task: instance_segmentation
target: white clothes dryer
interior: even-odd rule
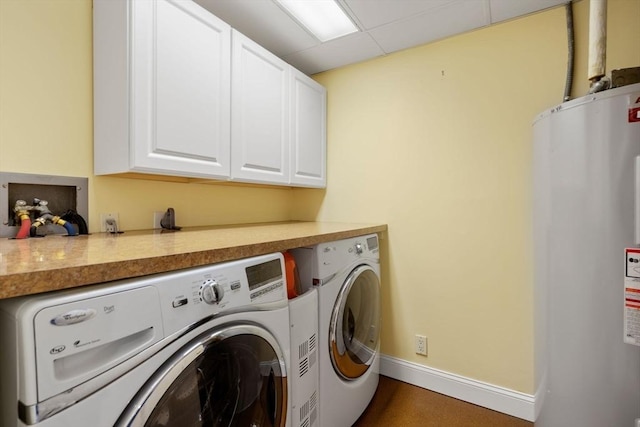
[[[314,283],[318,290],[319,332],[319,395],[320,425],[324,427],[349,427],[358,419],[370,402],[377,388],[379,377],[379,341],[381,321],[380,290],[380,269],[378,236],[374,234],[317,245],[310,249],[299,249],[292,251],[302,276],[312,275]]]
[[[288,381],[290,350],[289,319],[283,257],[278,253],[220,264],[34,296],[28,296],[0,301],[0,424],[4,427],[34,425],[38,427],[102,426],[289,426],[290,389]]]

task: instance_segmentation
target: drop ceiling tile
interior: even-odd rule
[[[278,56],[282,56],[309,48],[320,43],[278,6],[270,0],[194,0],[200,5],[248,37]]]
[[[455,1],[456,0],[343,0],[339,0],[351,13],[357,20],[363,30],[368,30],[386,24],[407,18],[413,15],[421,13],[427,10],[437,8]]]
[[[490,0],[491,23],[495,23],[524,15],[552,7],[563,4],[568,3],[568,0],[520,0],[516,1],[512,0]]]
[[[449,2],[444,6],[429,11],[405,20],[404,20],[368,31],[384,51],[388,53],[416,46],[489,25],[489,11],[488,2],[477,0],[475,1],[463,1]]]
[[[337,0],[366,32],[351,35],[322,45],[272,0],[194,0],[199,4],[278,56],[310,74],[369,59],[378,56],[452,36],[488,25],[566,3],[569,0]]]
[[[335,68],[373,58],[385,54],[371,37],[365,33],[354,33],[354,34],[330,41],[306,50],[287,55],[283,59],[306,74],[313,74]]]

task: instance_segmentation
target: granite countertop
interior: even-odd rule
[[[362,224],[319,222],[287,222],[278,223],[186,228],[180,231],[133,231],[117,235],[101,233],[71,237],[58,235],[20,240],[12,239],[0,239],[0,298],[7,298],[99,283],[226,261],[372,233],[379,233],[388,230],[385,224]]]

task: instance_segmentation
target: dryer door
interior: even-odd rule
[[[378,350],[379,333],[381,317],[380,300],[380,281],[375,271],[369,265],[360,265],[351,272],[342,286],[335,303],[331,316],[329,334],[329,351],[334,369],[343,379],[350,380],[358,378],[365,373],[373,362]]]
[[[263,328],[253,325],[240,324],[228,326],[209,331],[197,337],[168,359],[137,394],[117,422],[115,426],[194,426],[284,426],[286,419],[287,389],[286,368],[284,356],[273,336]]]

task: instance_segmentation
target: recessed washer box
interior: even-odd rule
[[[88,223],[88,178],[29,174],[5,172],[0,172],[0,237],[13,237],[17,234],[20,224],[14,212],[15,200],[24,200],[28,205],[32,204],[34,198],[47,201],[49,209],[53,215],[61,215],[70,209],[74,210]],[[47,224],[38,228],[38,234],[68,234],[62,226]],[[40,215],[35,212],[30,213],[32,222]]]

